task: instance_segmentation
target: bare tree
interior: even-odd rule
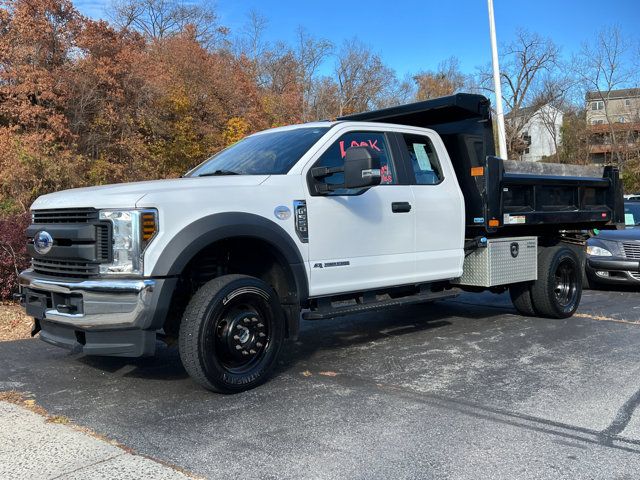
[[[617,26],[603,28],[591,43],[584,43],[578,56],[574,57],[574,67],[586,91],[591,93],[599,100],[603,102],[604,108],[604,113],[608,127],[611,144],[618,164],[624,164],[623,157],[621,153],[620,137],[626,135],[615,126],[609,107],[609,101],[614,90],[633,86],[635,79],[632,64],[627,57],[632,47],[630,41],[625,37]]]
[[[332,119],[338,116],[340,111],[339,90],[338,85],[334,79],[327,76],[312,79],[311,92],[309,100],[309,114],[311,119],[316,120],[323,120]]]
[[[538,34],[529,32],[525,30],[519,30],[514,40],[502,48],[500,62],[503,100],[509,112],[505,124],[507,147],[510,157],[518,157],[526,146],[523,141],[522,136],[524,130],[540,107],[551,100],[549,94],[554,92],[548,86],[557,70],[560,62],[560,54],[559,49],[553,41]],[[483,89],[493,92],[492,75],[490,65],[480,73],[480,81]]]
[[[298,63],[299,73],[299,81],[302,86],[303,98],[302,117],[303,121],[308,121],[314,117],[312,104],[313,102],[312,98],[315,87],[315,76],[319,68],[322,64],[333,51],[334,47],[332,43],[325,39],[314,39],[304,28],[299,27],[297,33],[297,42],[296,55]]]
[[[559,49],[552,40],[524,30],[519,30],[516,35],[516,39],[504,48],[503,55],[501,77],[507,87],[504,94],[504,100],[510,110],[517,110],[532,103],[548,83],[548,74],[558,67],[559,61]]]
[[[259,87],[270,90],[275,84],[275,89],[279,89],[277,84],[282,84],[282,67],[287,63],[289,69],[293,68],[293,76],[287,74],[288,80],[295,77],[298,66],[291,67],[291,60],[293,54],[291,48],[282,42],[272,45],[264,37],[269,24],[268,18],[254,8],[248,12],[246,22],[242,27],[239,35],[235,40],[235,52],[237,56],[245,57],[249,60],[254,78]]]
[[[381,58],[360,41],[354,39],[345,42],[338,56],[335,68],[335,74],[338,86],[339,102],[338,116],[366,110],[376,105],[384,94],[397,80],[394,72],[382,62]]]
[[[295,54],[286,44],[279,42],[273,48],[264,51],[258,60],[260,72],[260,82],[261,86],[275,93],[282,94],[288,91],[297,90],[300,88],[298,74],[299,64]]]
[[[219,45],[221,39],[228,33],[227,29],[218,25],[218,19],[210,0],[205,0],[198,5],[184,0],[113,0],[110,9],[109,15],[114,23],[119,27],[137,30],[149,38],[160,39],[187,32],[193,35],[195,39],[207,48],[213,48]]]
[[[268,50],[269,46],[268,42],[264,38],[264,34],[268,26],[268,19],[262,14],[253,8],[247,15],[247,22],[241,27],[240,37],[236,39],[237,55],[243,55],[253,61],[257,61]]]
[[[407,74],[403,80],[393,79],[387,87],[381,97],[376,101],[374,106],[377,108],[385,108],[409,103],[415,101],[417,93],[416,86],[411,75]]]

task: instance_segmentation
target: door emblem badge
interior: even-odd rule
[[[291,216],[291,211],[288,207],[284,206],[280,205],[282,206],[277,206],[274,210],[274,216],[280,220],[286,220],[290,218]]]

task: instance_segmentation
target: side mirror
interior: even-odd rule
[[[346,154],[344,164],[344,188],[351,189],[361,188],[374,186],[381,184],[381,170],[380,159],[370,148],[362,146],[358,148],[354,146],[346,150]]]

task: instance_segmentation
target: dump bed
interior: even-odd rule
[[[571,229],[616,228],[624,223],[624,212],[622,188],[617,168],[608,166],[598,170],[599,175],[594,175],[592,167],[576,171],[576,167],[547,164],[542,169],[529,162],[504,161],[495,156],[494,134],[489,100],[485,96],[470,94],[457,94],[451,96],[395,107],[345,116],[339,120],[380,122],[430,128],[438,133],[446,146],[465,199],[467,236],[484,235],[541,235]]]

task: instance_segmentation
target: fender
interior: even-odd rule
[[[151,273],[151,277],[170,277],[180,275],[188,263],[200,250],[217,241],[232,237],[243,237],[260,239],[267,242],[279,252],[289,265],[295,279],[298,295],[298,301],[303,304],[308,298],[308,281],[302,257],[296,244],[286,231],[272,221],[258,215],[241,212],[224,212],[204,217],[188,225],[173,237],[162,252]]]

